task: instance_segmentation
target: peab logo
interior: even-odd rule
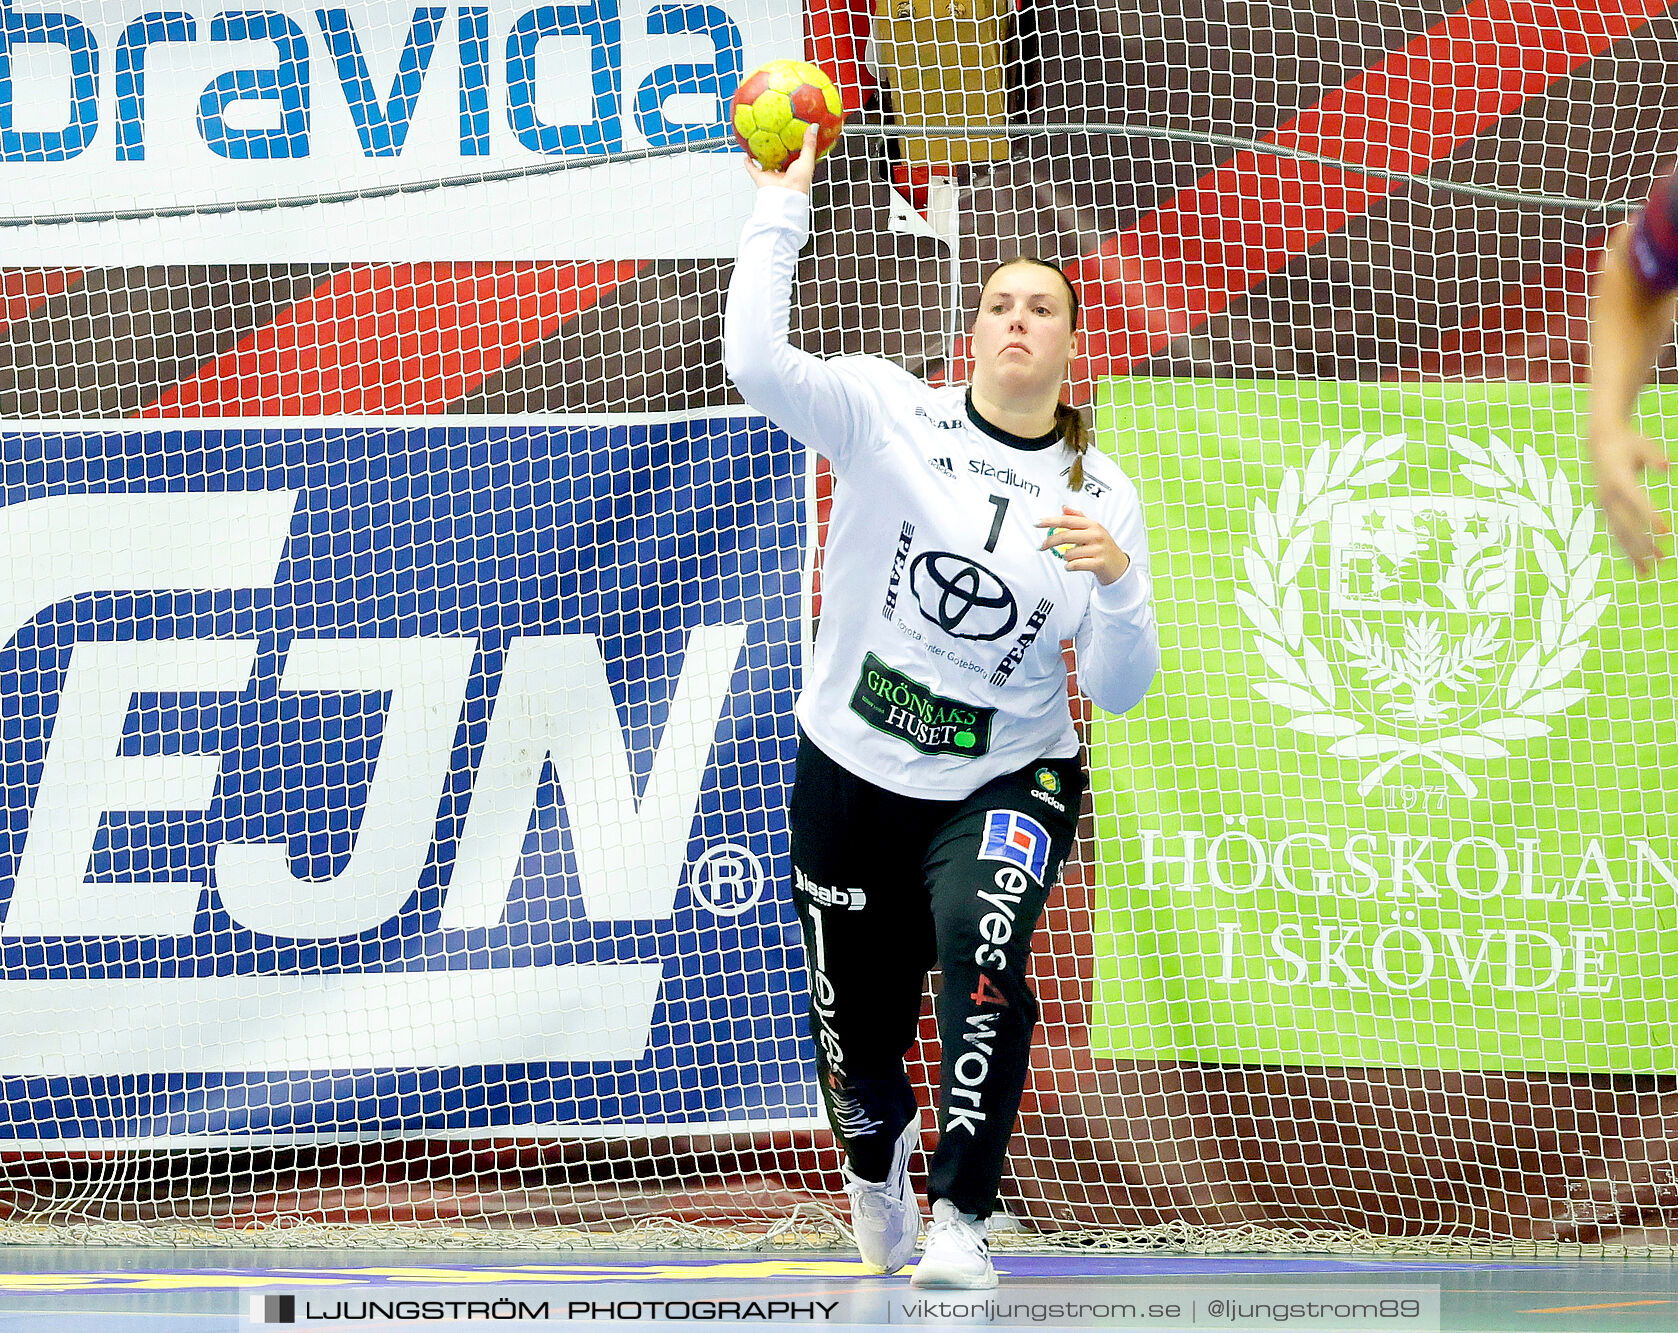
[[[1520,450],[1490,433],[1480,441],[1449,435],[1456,473],[1446,494],[1367,494],[1391,481],[1405,463],[1406,437],[1358,435],[1316,448],[1303,468],[1287,468],[1273,504],[1256,501],[1252,542],[1243,553],[1247,587],[1235,595],[1273,677],[1254,689],[1287,714],[1290,729],[1329,740],[1328,754],[1366,765],[1358,793],[1368,795],[1409,760],[1432,769],[1465,798],[1479,794],[1479,766],[1513,757],[1512,747],[1551,734],[1553,719],[1588,696],[1574,681],[1609,596],[1596,592],[1603,556],[1592,553],[1595,513],[1529,444]]]

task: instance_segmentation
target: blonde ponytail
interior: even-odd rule
[[[1088,433],[1082,413],[1079,409],[1064,403],[1057,403],[1055,410],[1055,427],[1060,440],[1071,450],[1073,457],[1068,480],[1070,490],[1080,491],[1084,484],[1084,455],[1088,447]]]

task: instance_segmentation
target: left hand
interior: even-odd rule
[[[1045,550],[1065,546],[1063,557],[1068,570],[1091,572],[1102,586],[1109,586],[1123,576],[1130,566],[1130,558],[1100,523],[1070,506],[1063,506],[1062,515],[1041,520],[1036,526],[1052,530],[1039,549]]]

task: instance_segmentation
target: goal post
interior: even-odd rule
[[[112,0],[37,0],[9,10],[0,50],[0,620],[0,1237],[290,1244],[756,1244],[835,1239],[845,1216],[838,1157],[816,1087],[785,831],[802,663],[821,618],[819,549],[832,482],[803,447],[737,401],[721,367],[721,309],[752,187],[724,129],[727,98],[754,65],[811,49],[854,71],[848,129],[815,191],[815,235],[799,266],[795,337],[819,355],[879,354],[936,383],[964,377],[963,319],[990,265],[1023,252],[1063,264],[1083,310],[1071,395],[1143,497],[1165,656],[1158,683],[1125,719],[1074,704],[1094,779],[1077,850],[1037,932],[1032,975],[1043,1013],[1003,1194],[1012,1243],[1227,1247],[1671,1246],[1673,908],[1678,899],[1670,583],[1634,581],[1607,548],[1581,464],[1588,270],[1678,151],[1662,98],[1678,32],[1660,4],[1226,12],[1184,0],[1145,12],[1119,0],[623,3],[163,10]],[[1677,415],[1668,356],[1641,420],[1658,437]],[[939,1051],[928,1007],[910,1072],[928,1102]]]

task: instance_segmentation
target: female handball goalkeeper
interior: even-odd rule
[[[747,165],[760,189],[742,236],[726,309],[727,372],[748,402],[831,461],[836,483],[826,548],[823,617],[797,710],[801,733],[789,818],[795,893],[811,972],[811,1027],[828,1116],[846,1154],[854,1233],[869,1268],[894,1273],[913,1255],[922,1219],[906,1175],[921,1116],[902,1061],[915,1038],[925,974],[935,961],[943,973],[936,1013],[942,1044],[938,1139],[927,1181],[933,1219],[915,1285],[987,1289],[997,1283],[985,1239],[1022,1093],[1038,1006],[1025,978],[1031,935],[1074,839],[1086,778],[1070,713],[1062,640],[1077,640],[1080,686],[1097,706],[1122,714],[1144,697],[1160,661],[1142,516],[1133,483],[1088,444],[1080,415],[1059,403],[1077,343],[1075,294],[1056,266],[1014,259],[989,275],[972,329],[972,384],[937,389],[877,357],[819,359],[788,344],[789,311],[797,256],[809,233],[809,193],[816,163],[814,129],[783,174]]]
[[[1669,522],[1654,509],[1641,481],[1648,468],[1666,472],[1670,464],[1661,447],[1636,430],[1632,422],[1637,399],[1672,331],[1675,308],[1678,303],[1678,176],[1677,172],[1657,185],[1640,217],[1612,237],[1599,279],[1592,319],[1592,397],[1589,441],[1599,503],[1614,538],[1640,575],[1648,573],[1666,554],[1658,539],[1670,534]]]

